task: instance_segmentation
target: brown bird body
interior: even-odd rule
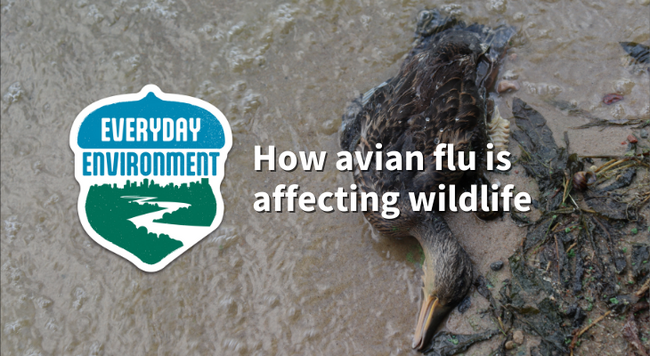
[[[364,157],[369,151],[400,152],[405,167],[407,152],[421,151],[424,158],[424,170],[376,170],[373,162],[368,170],[361,170],[357,164],[354,171],[354,179],[361,192],[375,192],[379,197],[388,192],[400,192],[397,206],[400,210],[399,217],[387,220],[379,212],[365,211],[366,219],[383,234],[396,237],[413,236],[421,243],[425,254],[423,283],[424,298],[416,326],[413,347],[422,350],[430,340],[437,327],[451,309],[465,297],[473,281],[473,270],[470,258],[454,237],[441,215],[435,212],[416,212],[412,210],[408,196],[409,192],[437,192],[440,185],[461,184],[479,179],[478,172],[450,170],[445,159],[442,170],[436,170],[436,157],[432,154],[439,143],[453,144],[452,156],[457,157],[459,152],[475,151],[480,163],[488,140],[486,125],[486,87],[491,86],[498,56],[491,52],[486,39],[496,38],[491,29],[476,25],[468,27],[449,18],[442,19],[436,11],[421,12],[418,27],[419,40],[415,48],[410,52],[397,75],[368,92],[360,99],[352,103],[343,117],[340,146],[350,151],[360,151]]]

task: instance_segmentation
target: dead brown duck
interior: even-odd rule
[[[486,119],[490,114],[486,101],[486,90],[493,87],[497,64],[507,42],[514,32],[510,27],[504,26],[493,29],[479,25],[466,26],[452,18],[445,18],[436,11],[425,10],[420,13],[416,33],[419,37],[414,48],[408,55],[397,75],[369,91],[349,106],[343,117],[340,140],[342,148],[351,151],[360,151],[365,158],[367,152],[380,150],[384,153],[397,150],[405,158],[408,151],[421,151],[424,157],[424,170],[402,171],[375,170],[373,164],[369,170],[362,171],[355,165],[354,179],[361,192],[376,192],[379,197],[388,192],[399,192],[399,216],[394,219],[384,219],[380,212],[365,211],[366,219],[383,234],[395,237],[413,236],[421,243],[425,256],[423,282],[424,296],[418,317],[412,347],[420,350],[424,350],[448,313],[465,297],[473,282],[473,267],[468,254],[456,240],[442,216],[435,212],[426,213],[413,211],[408,200],[408,192],[437,192],[440,184],[461,184],[482,179],[480,172],[449,170],[445,163],[442,170],[435,170],[436,162],[432,154],[439,143],[453,143],[455,157],[459,151],[476,151],[478,158],[482,157],[489,138]]]

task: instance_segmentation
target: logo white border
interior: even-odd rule
[[[131,94],[124,94],[108,97],[95,102],[83,109],[77,116],[72,124],[69,143],[71,148],[75,155],[75,177],[80,185],[80,192],[77,207],[80,220],[84,229],[93,240],[106,249],[126,259],[145,272],[156,272],[161,270],[182,254],[215,230],[222,222],[224,211],[224,205],[220,189],[225,173],[225,163],[229,152],[232,146],[232,132],[228,121],[221,111],[211,104],[200,99],[184,95],[164,93],[158,86],[150,84],[143,87],[140,92]],[[223,128],[225,141],[223,148],[219,149],[219,156],[216,177],[209,177],[210,184],[214,191],[217,207],[217,213],[207,234],[198,239],[196,243],[188,246],[184,245],[168,255],[156,264],[146,264],[130,252],[110,242],[97,233],[90,225],[86,214],[85,205],[90,185],[102,183],[96,178],[83,176],[82,165],[82,154],[84,150],[78,146],[78,135],[81,124],[89,114],[102,107],[108,105],[123,102],[137,101],[146,97],[150,92],[162,100],[186,103],[203,108],[215,116]],[[162,176],[160,180],[166,180]]]

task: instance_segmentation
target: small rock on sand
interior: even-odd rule
[[[638,139],[633,135],[631,134],[627,136],[627,140],[631,143],[637,143],[638,141]]]
[[[524,336],[522,331],[520,330],[516,330],[513,334],[513,341],[518,344],[523,344],[524,340]]]
[[[498,83],[497,90],[498,93],[503,93],[509,91],[516,91],[520,89],[520,86],[517,81],[509,80],[503,80]]]
[[[491,264],[490,263],[490,268],[494,271],[498,271],[502,269],[504,264],[502,261],[497,261]]]

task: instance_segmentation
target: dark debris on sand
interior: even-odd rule
[[[633,314],[632,307],[648,297],[647,293],[640,295],[635,294],[649,280],[647,261],[649,228],[646,220],[650,191],[647,173],[650,161],[641,148],[624,157],[606,160],[596,171],[597,183],[583,191],[576,191],[571,183],[573,175],[592,163],[575,154],[570,154],[556,145],[551,132],[541,114],[516,97],[513,102],[513,114],[518,131],[513,132],[514,139],[519,143],[522,152],[520,161],[527,173],[536,180],[540,189],[540,202],[541,218],[530,226],[519,252],[509,258],[510,265],[513,275],[512,281],[501,289],[499,303],[513,311],[514,326],[541,338],[541,343],[536,351],[540,355],[557,355],[572,354],[582,340],[589,340],[585,334],[591,325],[583,325],[585,318],[597,320],[602,310],[608,310],[615,318]],[[648,326],[643,326],[636,334],[648,335]],[[640,170],[644,171],[645,180],[635,178]],[[631,244],[632,248],[622,247]]]
[[[633,42],[620,42],[620,44],[624,50],[626,51],[635,62],[646,64],[650,63],[650,47],[645,45]]]
[[[538,208],[543,215],[535,222],[523,214],[511,213],[511,218],[520,226],[527,226],[528,231],[518,250],[508,261],[513,278],[506,281],[498,292],[489,289],[487,280],[480,275],[475,282],[476,291],[490,303],[489,314],[500,330],[470,335],[455,335],[445,332],[437,334],[427,355],[451,355],[462,352],[474,343],[498,336],[500,345],[491,355],[516,354],[516,350],[508,350],[505,346],[511,339],[516,329],[540,339],[540,344],[529,349],[533,356],[572,355],[592,338],[593,326],[608,320],[608,332],[617,338],[627,340],[629,355],[647,355],[649,345],[648,285],[650,281],[650,229],[646,220],[650,215],[650,184],[648,171],[650,160],[641,145],[633,145],[631,153],[623,157],[605,159],[596,171],[597,182],[581,192],[572,186],[573,175],[598,162],[568,152],[557,145],[543,115],[516,97],[513,101],[513,114],[518,130],[511,134],[521,147],[520,161],[528,175],[536,179],[540,192]]]

